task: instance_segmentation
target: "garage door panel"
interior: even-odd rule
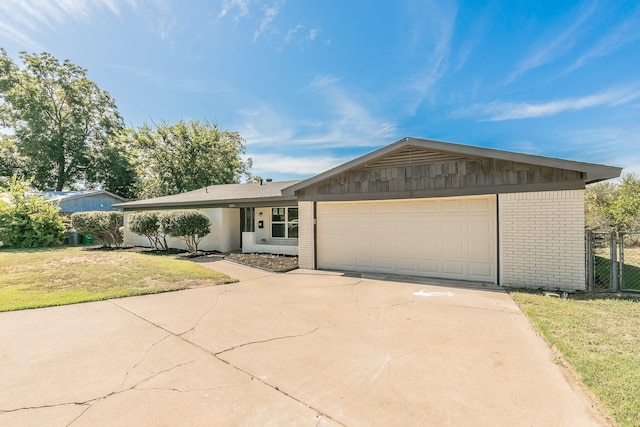
[[[404,201],[406,202],[401,202],[396,204],[395,211],[398,214],[415,214],[417,211],[417,205],[414,203]]]
[[[467,241],[462,238],[450,238],[443,241],[442,246],[441,254],[446,258],[456,258],[468,253],[467,246]]]
[[[460,277],[465,275],[465,261],[443,261],[443,273],[449,275]]]
[[[408,258],[398,257],[396,259],[396,267],[398,271],[398,272],[407,274],[408,273],[412,273],[417,270],[416,269],[416,264],[415,259],[407,257]]]
[[[471,199],[467,201],[467,212],[491,212],[493,207],[495,204],[495,200],[489,199]]]
[[[480,220],[480,219],[476,220],[474,219],[468,221],[468,232],[471,234],[478,234],[485,235],[493,232],[493,222],[487,219]]]
[[[419,218],[417,221],[418,226],[417,229],[421,236],[427,237],[430,233],[437,233],[441,232],[441,221],[437,220]]]
[[[442,220],[442,232],[450,234],[460,234],[466,232],[466,222],[462,219],[455,220]]]
[[[418,226],[417,219],[413,218],[409,218],[403,221],[399,221],[395,223],[395,231],[398,233],[412,234],[413,233],[418,232]]]
[[[459,200],[445,200],[443,201],[442,202],[442,211],[447,213],[454,212],[459,212],[463,210],[463,201]]]
[[[405,239],[395,242],[395,251],[397,255],[402,256],[409,255],[407,256],[412,256],[416,254],[418,250],[418,243],[414,238],[413,240],[409,234]]]
[[[380,256],[375,258],[375,265],[376,269],[386,272],[393,272],[394,262],[393,258],[389,257],[386,257]]]
[[[428,258],[433,257],[437,257],[441,252],[441,242],[435,241],[432,239],[426,239],[426,238],[418,243],[418,255],[421,257],[426,257]]]
[[[371,205],[373,206],[372,212],[379,214],[389,213],[389,214],[394,212],[394,206],[390,203],[379,203]]]
[[[495,196],[472,196],[452,198],[363,202],[319,202],[317,213],[317,255],[319,268],[350,270],[474,280],[496,281],[496,209]]]
[[[418,265],[418,271],[423,272],[428,276],[432,276],[436,277],[442,273],[440,266],[441,262],[437,259],[420,259]]]
[[[393,232],[394,228],[393,218],[378,218],[377,220],[373,221],[373,226],[375,227],[375,231],[378,231],[382,233],[387,232]],[[374,230],[369,230],[372,231]]]
[[[361,268],[366,269],[371,269],[375,268],[375,262],[374,257],[370,256],[357,256],[356,261],[357,265]]]
[[[428,201],[421,201],[417,202],[417,209],[419,213],[432,213],[439,212],[440,210],[440,206],[437,202],[426,200]]]
[[[481,259],[486,258],[486,254],[494,252],[493,246],[493,242],[489,242],[485,240],[475,239],[467,241],[467,245],[468,249],[468,253],[471,259],[477,258]]]
[[[469,262],[469,275],[478,278],[479,280],[483,280],[481,278],[491,279],[492,275],[492,265],[487,263],[481,263]]]
[[[353,244],[354,250],[355,250],[360,254],[366,254],[375,243],[373,238],[369,236],[365,236],[353,240]]]

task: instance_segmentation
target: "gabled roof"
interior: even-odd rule
[[[126,208],[151,208],[197,206],[219,204],[229,204],[245,202],[266,202],[272,200],[296,200],[295,196],[291,197],[283,196],[282,190],[296,184],[301,181],[284,181],[280,182],[247,183],[237,184],[228,184],[208,186],[200,189],[174,195],[117,204],[113,207]]]
[[[128,199],[112,193],[105,190],[88,190],[86,191],[46,191],[41,193],[47,201],[56,201],[60,202],[64,200],[70,200],[79,198],[90,197],[98,195],[106,195],[124,202]]]
[[[396,142],[300,182],[284,189],[283,194],[294,194],[298,190],[312,185],[345,172],[362,167],[371,167],[391,161],[398,161],[404,157],[405,160],[409,159],[408,148],[413,147],[420,149],[421,153],[417,153],[418,158],[414,158],[413,161],[430,158],[436,160],[454,160],[462,157],[471,158],[489,158],[582,172],[587,184],[618,177],[622,170],[621,168],[596,164],[573,161],[527,154],[506,151],[431,140],[409,137]]]

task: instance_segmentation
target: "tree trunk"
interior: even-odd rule
[[[62,156],[62,157],[58,159],[58,167],[55,187],[55,191],[62,191],[66,180],[65,177],[65,163],[64,156]]]

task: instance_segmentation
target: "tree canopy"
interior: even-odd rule
[[[10,132],[0,133],[0,183],[7,182],[12,175],[30,181],[33,188],[40,190],[94,189],[100,188],[130,199],[155,197],[183,192],[215,184],[237,183],[244,174],[250,180],[251,159],[243,160],[244,142],[238,133],[220,129],[217,124],[199,120],[179,121],[175,123],[145,124],[137,129],[127,129],[112,97],[87,77],[87,71],[67,60],[60,61],[48,53],[34,54],[20,53],[21,64],[15,63],[4,49],[0,48],[0,127],[8,128]]]
[[[246,173],[251,165],[250,160],[244,161],[241,156],[245,153],[243,140],[238,133],[219,129],[217,124],[198,120],[180,121],[174,124],[163,122],[151,126],[146,124],[130,134],[132,145],[137,151],[139,170],[139,183],[138,196],[144,198],[155,197],[185,192],[212,185],[235,183],[239,182],[242,175]]]
[[[640,179],[631,173],[624,175],[619,183],[603,182],[587,187],[585,197],[585,216],[587,229],[601,231],[640,231]]]
[[[13,129],[13,134],[5,137],[12,139],[18,155],[26,160],[21,164],[26,175],[32,178],[32,186],[41,190],[52,188],[58,191],[75,186],[77,182],[89,180],[89,184],[104,184],[105,189],[119,193],[118,187],[108,188],[111,182],[104,173],[90,173],[100,168],[106,157],[121,164],[127,162],[127,158],[119,151],[111,149],[124,127],[122,119],[111,96],[87,77],[86,70],[73,64],[68,60],[60,61],[48,53],[35,54],[19,53],[24,67],[19,67],[7,54],[5,50],[0,49],[0,121],[2,125]],[[93,183],[91,178],[99,180]]]

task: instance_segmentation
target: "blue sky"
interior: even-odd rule
[[[89,77],[114,97],[127,125],[138,126],[146,121],[204,119],[217,122],[221,128],[238,131],[246,141],[247,155],[254,159],[253,173],[278,180],[305,178],[407,136],[418,137],[624,167],[628,171],[640,171],[640,1],[484,1],[258,0],[1,0],[0,5],[0,43],[16,61],[20,50],[38,53],[44,51],[88,69]]]

